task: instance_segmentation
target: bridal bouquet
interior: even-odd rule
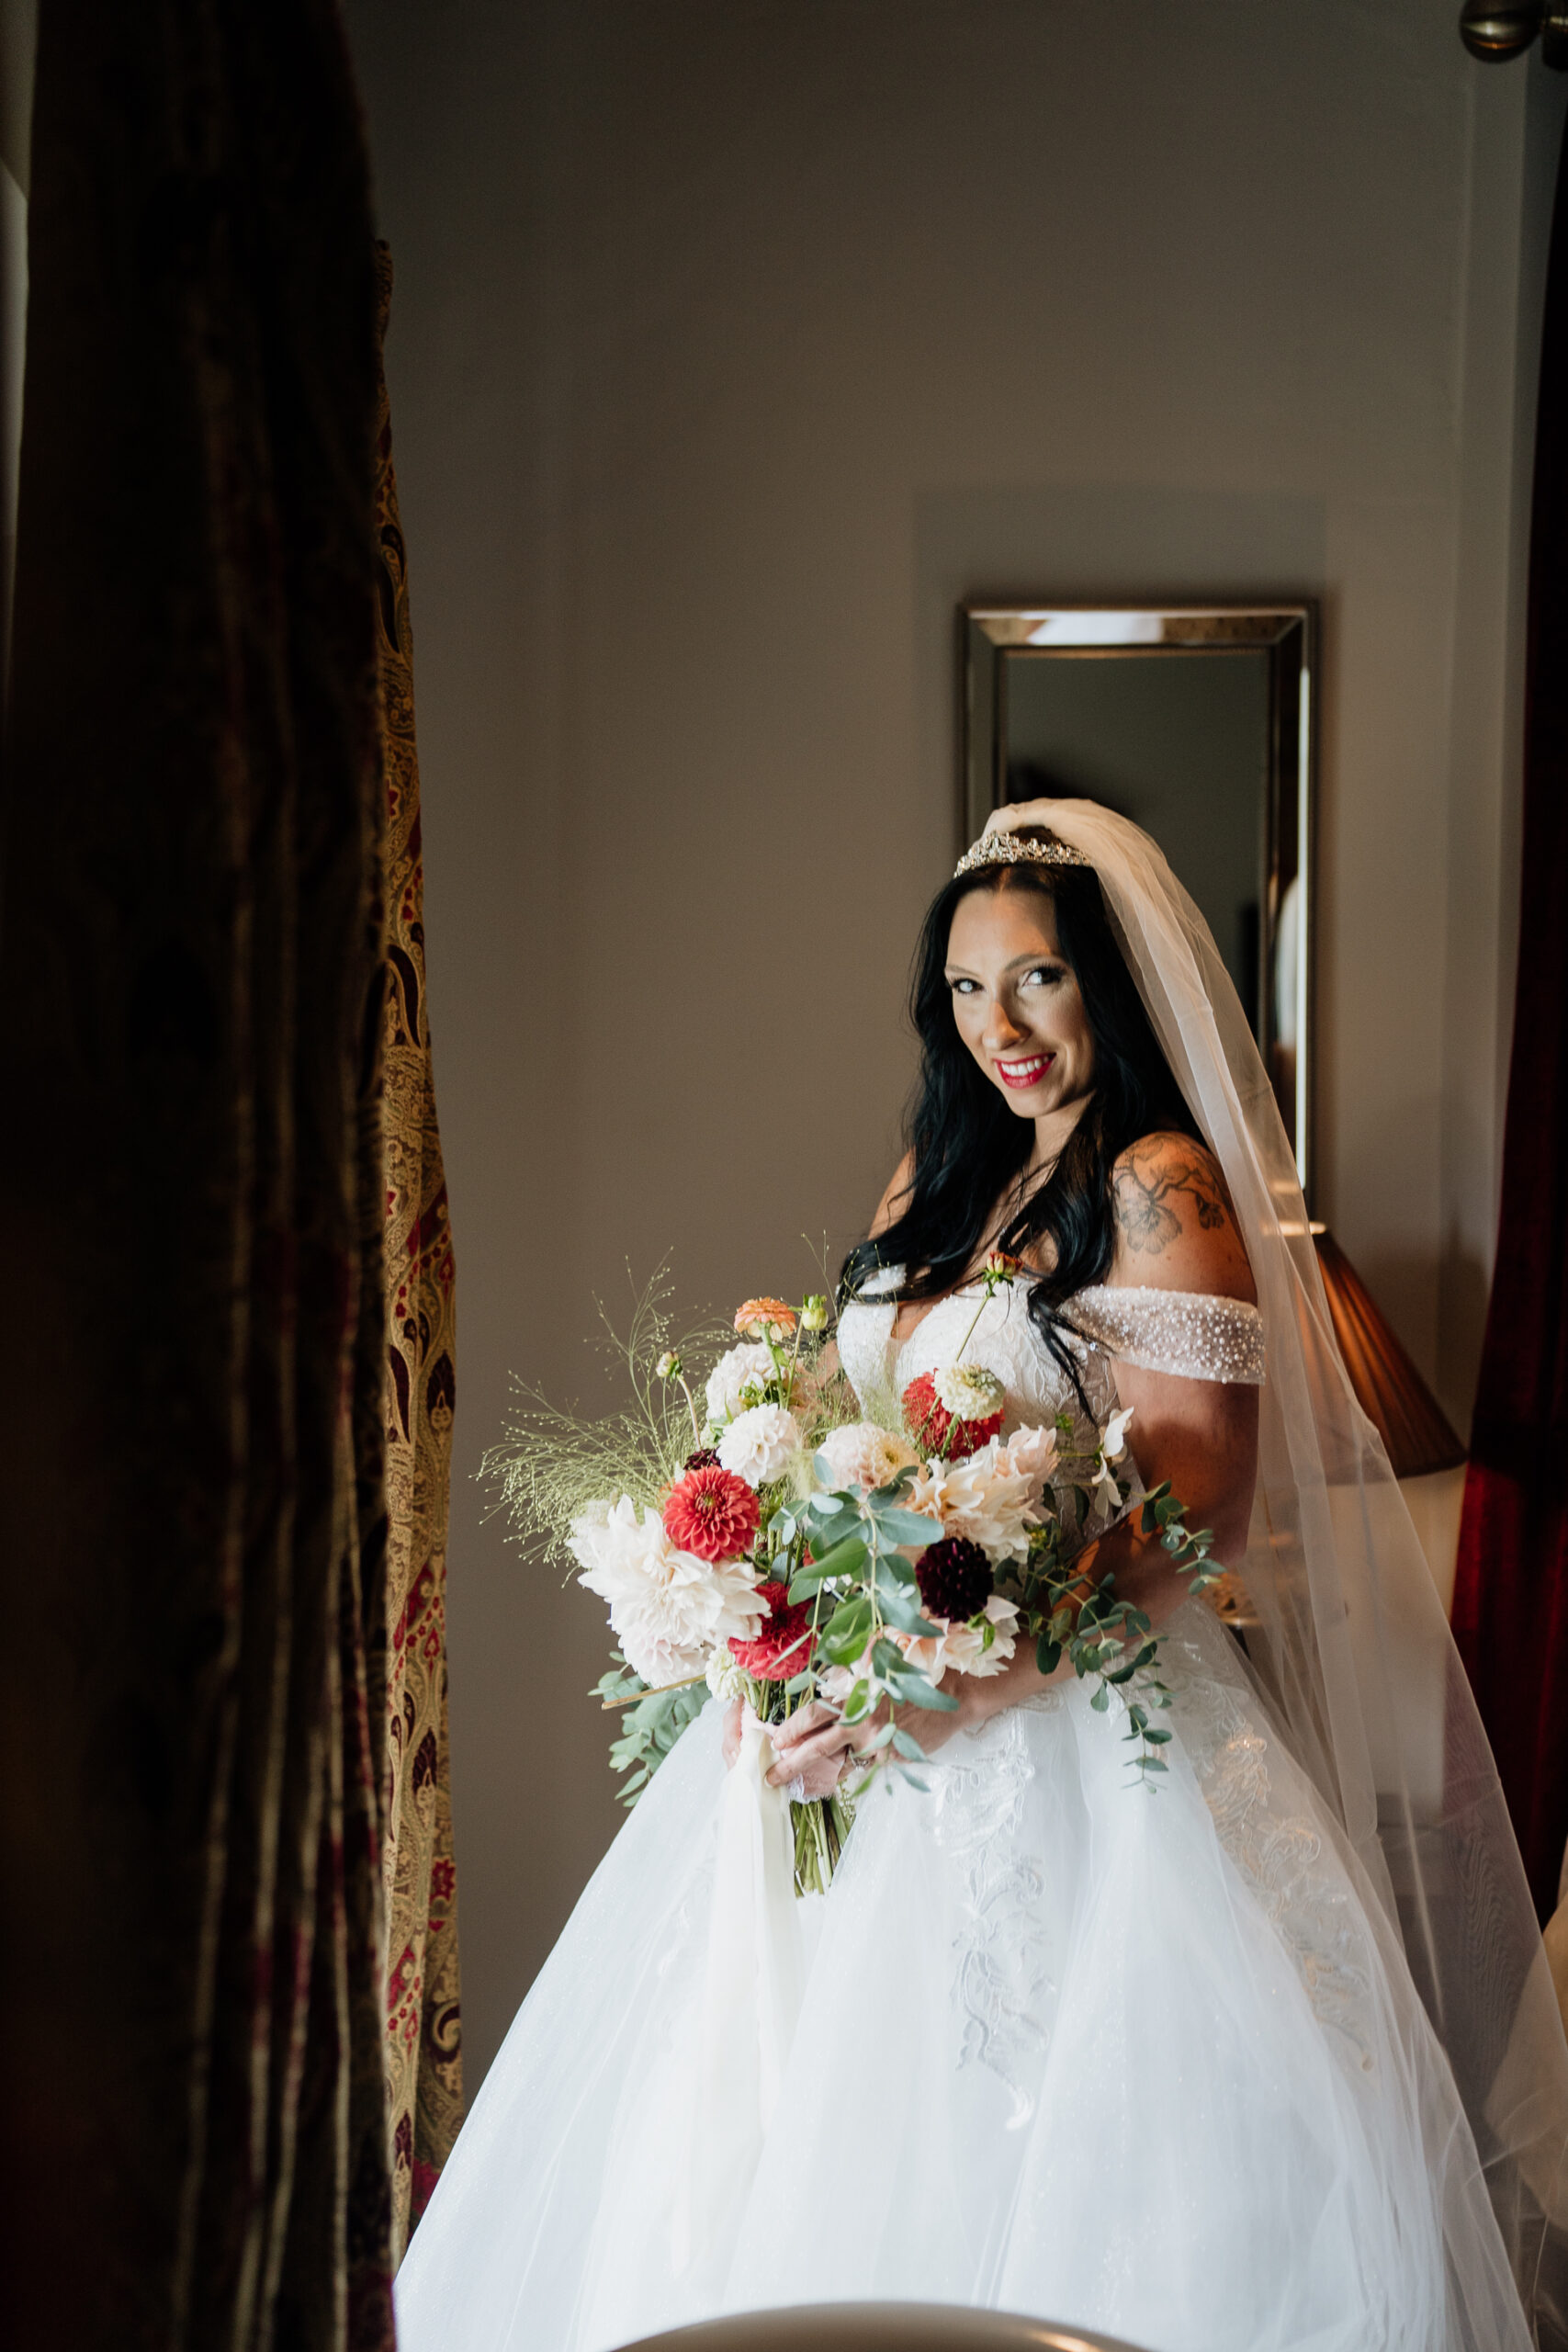
[[[1084,1550],[1132,1507],[1198,1589],[1210,1581],[1208,1531],[1190,1532],[1168,1487],[1144,1493],[1124,1453],[1130,1410],[1116,1411],[1086,1449],[1070,1416],[1003,1437],[1003,1384],[965,1352],[987,1300],[1020,1277],[1015,1264],[994,1256],[984,1269],[976,1314],[952,1365],[861,1406],[831,1357],[828,1299],[748,1299],[728,1330],[673,1340],[659,1279],[641,1298],[623,1352],[635,1401],[612,1419],[584,1422],[528,1390],[505,1442],[484,1458],[520,1540],[576,1563],[580,1582],[607,1604],[617,1661],[595,1692],[623,1721],[610,1753],[631,1804],[709,1694],[743,1701],[764,1725],[820,1697],[866,1730],[856,1787],[792,1806],[797,1892],[827,1886],[859,1797],[880,1769],[914,1776],[923,1754],[897,1712],[955,1710],[954,1679],[1000,1673],[1026,1639],[1047,1673],[1066,1656],[1102,1712],[1121,1690],[1139,1775],[1159,1774],[1169,1734],[1153,1719],[1168,1703],[1149,1619],[1082,1568]]]

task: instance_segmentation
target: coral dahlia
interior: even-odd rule
[[[741,1478],[714,1461],[691,1470],[673,1487],[663,1506],[663,1526],[671,1541],[698,1558],[714,1565],[737,1558],[747,1551],[760,1527],[760,1508],[755,1491]]]
[[[1003,1419],[1002,1409],[997,1409],[978,1419],[957,1419],[939,1398],[935,1376],[925,1373],[909,1383],[903,1393],[902,1403],[914,1441],[927,1453],[953,1460],[974,1452],[999,1434]]]
[[[755,1340],[771,1340],[778,1344],[793,1335],[797,1320],[795,1310],[784,1301],[771,1297],[760,1297],[744,1302],[735,1316],[734,1329],[743,1338]]]
[[[768,1621],[751,1639],[729,1640],[730,1654],[746,1673],[757,1680],[786,1680],[806,1668],[811,1656],[811,1607],[807,1604],[788,1605],[786,1584],[770,1581],[756,1588],[757,1596],[768,1603]]]

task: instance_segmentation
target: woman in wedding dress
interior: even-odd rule
[[[843,1371],[863,1398],[966,1355],[1002,1378],[1009,1428],[1133,1408],[1127,1442],[1146,1486],[1168,1477],[1247,1593],[1250,1656],[1127,1520],[1084,1558],[1157,1623],[1173,1736],[1152,1792],[1129,1771],[1124,1713],[1022,1652],[1001,1675],[964,1679],[958,1713],[906,1717],[929,1756],[919,1787],[886,1775],[864,1795],[829,1894],[787,1906],[772,1948],[733,1940],[722,1844],[737,1728],[713,1702],[659,1770],[586,1891],[489,2075],[398,2277],[403,2352],[595,2352],[720,2312],[868,2297],[985,2306],[1099,2328],[1159,2352],[1520,2352],[1562,2323],[1545,2278],[1568,2131],[1568,2054],[1495,1772],[1407,1513],[1336,1351],[1291,1153],[1245,1018],[1200,914],[1139,830],[1088,803],[1001,810],[931,910],[915,989],[924,1066],[909,1153],[847,1272],[837,1340]],[[773,1786],[817,1796],[853,1768],[855,1734],[818,1705],[773,1733]],[[976,1271],[999,1244],[1034,1277],[981,1303]],[[750,2024],[771,2003],[773,2049]]]

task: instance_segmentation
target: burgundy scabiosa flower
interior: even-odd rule
[[[993,1589],[992,1569],[987,1555],[978,1544],[964,1537],[950,1537],[927,1547],[916,1564],[916,1573],[923,1606],[931,1616],[954,1623],[966,1623],[983,1609]]]
[[[671,1544],[713,1566],[744,1555],[756,1536],[760,1524],[760,1507],[756,1493],[742,1478],[724,1469],[716,1461],[688,1471],[671,1491],[662,1510],[663,1527]]]

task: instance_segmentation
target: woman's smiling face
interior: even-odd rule
[[[1053,900],[1035,888],[976,888],[960,900],[952,919],[945,967],[958,1032],[984,1071],[1020,1116],[1037,1121],[1081,1103],[1094,1088],[1094,1041],[1076,977],[1060,954]]]

